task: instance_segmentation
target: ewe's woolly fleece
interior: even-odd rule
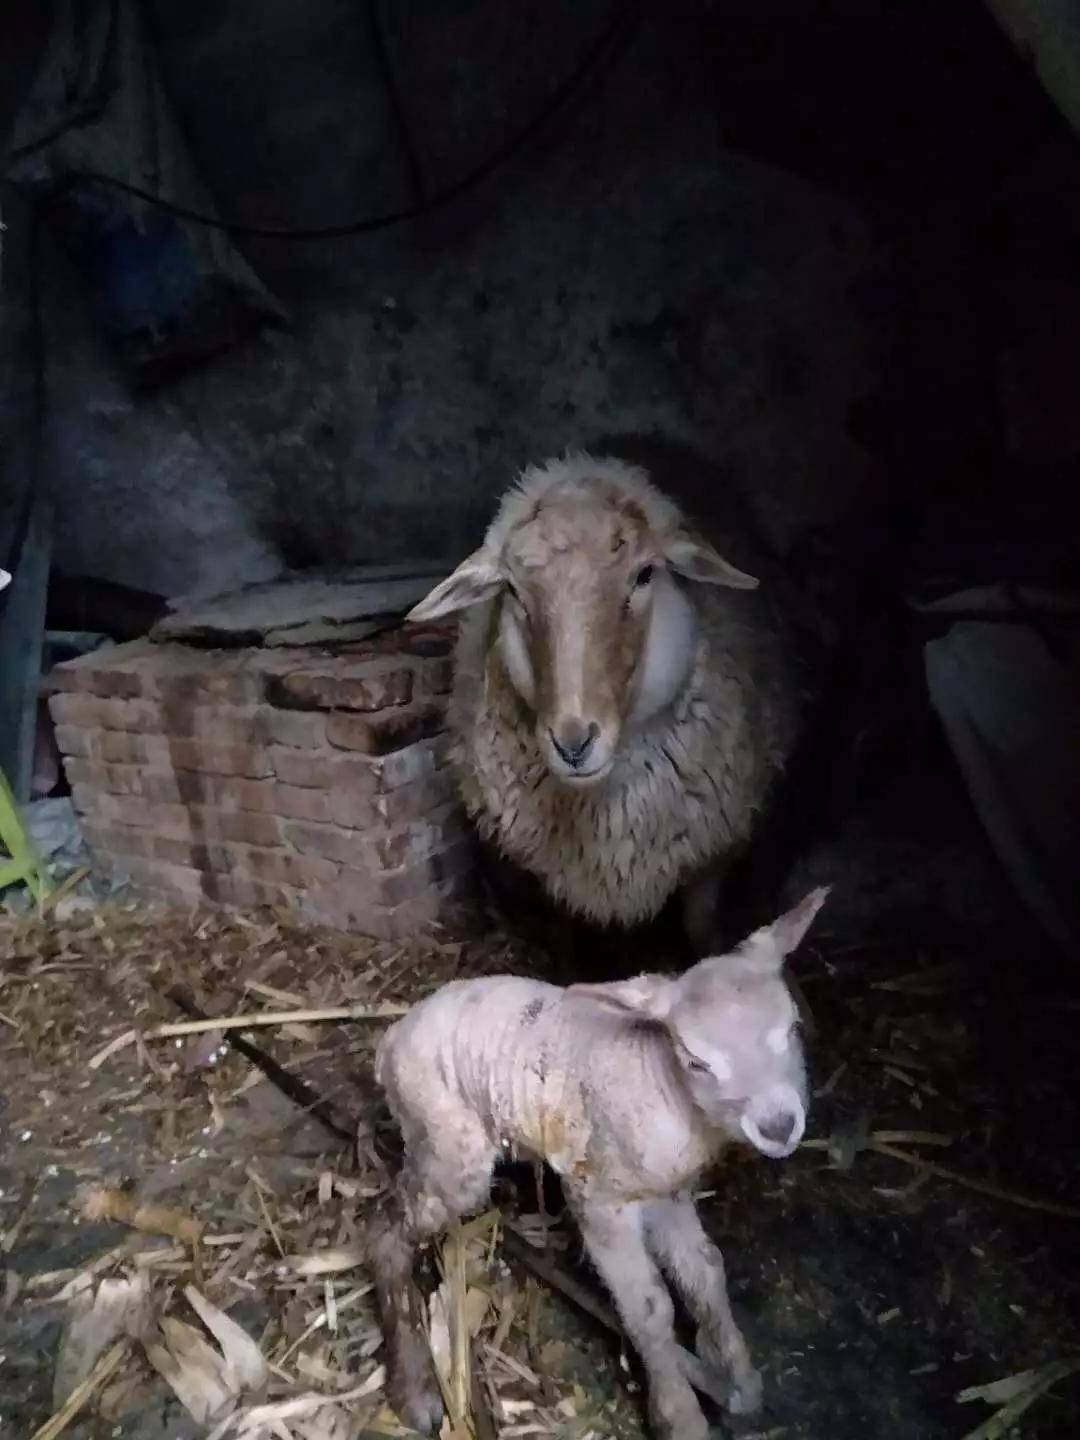
[[[483,836],[539,879],[553,898],[591,921],[631,925],[654,916],[677,887],[708,862],[732,854],[747,840],[753,820],[793,743],[796,719],[796,687],[767,595],[698,584],[688,586],[699,619],[698,646],[688,681],[675,703],[637,731],[625,734],[612,771],[601,785],[573,791],[551,778],[537,745],[532,718],[511,685],[493,643],[499,598],[471,608],[462,618],[450,712],[454,761],[464,805]],[[575,454],[528,468],[503,499],[484,544],[495,554],[551,486],[600,477],[633,498],[658,534],[672,530],[682,521],[678,507],[651,484],[645,472],[614,459]]]

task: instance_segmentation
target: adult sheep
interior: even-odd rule
[[[754,823],[794,745],[800,700],[791,649],[774,599],[715,549],[641,468],[618,459],[575,453],[527,468],[503,498],[481,546],[409,613],[409,620],[426,621],[463,611],[450,709],[453,759],[464,804],[484,840],[535,877],[556,904],[589,921],[626,928],[651,920],[678,891],[687,938],[700,955],[715,945],[716,902],[725,868],[746,846]]]

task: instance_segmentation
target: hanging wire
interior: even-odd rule
[[[478,186],[541,136],[584,86],[621,52],[631,35],[643,0],[619,0],[604,27],[569,76],[557,87],[542,110],[478,166],[442,190],[410,206],[378,215],[335,225],[310,228],[276,227],[220,219],[175,203],[142,187],[93,171],[78,171],[68,176],[61,189],[89,181],[131,195],[181,219],[236,236],[299,242],[335,240],[383,230],[437,211]]]

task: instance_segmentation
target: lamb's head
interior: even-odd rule
[[[607,985],[570,987],[570,992],[625,1010],[662,1026],[691,1099],[710,1124],[735,1139],[745,1139],[767,1156],[780,1159],[797,1149],[805,1129],[808,1101],[804,1055],[797,1027],[797,1010],[783,975],[784,959],[798,946],[829,891],[819,887],[773,923],[754,932],[728,955],[705,959],[677,978],[649,975]]]
[[[411,611],[409,620],[430,620],[490,600],[498,607],[492,633],[504,670],[531,717],[541,753],[553,777],[572,787],[598,783],[610,772],[626,729],[669,705],[684,685],[694,654],[694,609],[675,576],[706,584],[752,589],[758,581],[727,563],[712,547],[688,529],[676,507],[653,486],[644,471],[613,459],[573,455],[527,469],[503,500],[481,547]]]

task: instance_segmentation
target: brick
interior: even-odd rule
[[[329,743],[340,748],[378,756],[387,755],[441,732],[445,727],[445,708],[434,705],[399,708],[367,717],[347,712],[330,713],[326,722],[326,732]]]
[[[265,678],[257,652],[201,650],[186,646],[161,644],[140,640],[82,656],[56,667],[50,674],[51,685],[58,690],[101,697],[156,700],[171,708],[185,709],[201,703],[257,704],[264,698]]]
[[[125,857],[122,864],[115,867],[126,873],[136,888],[178,899],[194,900],[204,898],[207,893],[205,886],[206,877],[198,870],[187,866],[171,864],[165,861],[130,858]]]
[[[116,731],[141,735],[201,740],[218,744],[258,745],[270,738],[267,716],[272,713],[265,705],[210,704],[206,695],[186,696],[183,704],[166,701],[109,699],[87,694],[63,692],[49,701],[52,718],[67,740],[74,738],[68,730]]]
[[[277,778],[286,784],[329,791],[340,789],[349,793],[353,800],[367,800],[376,793],[377,779],[368,766],[354,757],[328,749],[321,752],[291,750],[285,747],[271,747],[271,755]]]
[[[454,647],[458,630],[457,622],[450,621],[407,624],[383,638],[386,647],[396,653],[419,657],[440,657],[449,655]]]
[[[451,657],[427,662],[418,669],[418,689],[421,696],[444,697],[452,690],[454,674],[454,665]]]
[[[70,725],[90,729],[104,728],[142,733],[162,733],[163,717],[160,707],[149,702],[138,700],[108,699],[80,693],[58,693],[49,700],[50,714],[56,727]]]
[[[326,718],[324,713],[277,709],[267,706],[257,712],[257,734],[265,743],[302,749],[311,749],[323,746],[326,739]]]
[[[141,735],[118,731],[91,732],[95,737],[93,743],[95,758],[112,764],[147,764],[165,766],[169,764],[170,753],[168,740],[159,735]]]
[[[96,790],[119,795],[143,795],[142,778],[144,773],[134,766],[109,765],[66,757],[64,766],[69,785],[82,787],[84,791]]]
[[[95,754],[95,747],[104,732],[84,729],[74,725],[56,725],[54,732],[57,746],[62,756],[69,756],[79,758],[92,758]]]
[[[448,736],[438,736],[383,757],[353,756],[351,769],[338,771],[342,785],[331,794],[332,819],[346,827],[355,823],[357,799],[372,794],[374,809],[394,823],[423,816],[425,810],[447,802],[455,795],[455,783],[447,762],[450,741]],[[411,794],[395,804],[382,802],[393,791],[408,789]],[[429,787],[421,792],[417,788],[421,783]]]
[[[245,778],[271,778],[274,772],[272,763],[266,751],[253,746],[222,744],[200,740],[131,735],[120,732],[100,732],[96,747],[97,757],[110,762],[154,765],[164,773],[171,769]]]
[[[213,874],[205,877],[206,893],[212,899],[220,903],[241,908],[259,908],[266,907],[298,909],[303,898],[301,894],[287,886],[270,883],[235,874]]]
[[[208,838],[256,846],[275,846],[283,841],[283,824],[277,815],[243,812],[231,812],[195,807],[189,810],[194,831]]]
[[[253,778],[268,778],[274,775],[274,767],[268,754],[264,749],[250,745],[236,744],[222,744],[202,739],[169,739],[168,747],[173,767],[209,774]]]
[[[383,792],[396,789],[424,778],[432,777],[447,765],[451,741],[448,735],[439,735],[419,742],[383,758],[378,764],[379,787]]]
[[[142,678],[138,663],[150,653],[148,643],[144,639],[96,651],[56,666],[49,674],[50,686],[57,692],[75,692],[96,695],[102,697],[135,698],[142,694]]]
[[[265,882],[303,887],[327,884],[337,879],[341,867],[330,859],[295,853],[291,850],[217,844],[206,846],[206,864],[213,870]]]
[[[426,818],[433,811],[440,810],[458,797],[452,773],[448,770],[443,770],[375,797],[372,805],[377,814],[391,827]]]
[[[376,836],[372,842],[381,868],[392,869],[420,862],[432,855],[466,838],[469,833],[463,811],[458,804],[454,803],[418,821],[412,822],[387,834]]]
[[[134,829],[119,827],[112,828],[89,821],[84,821],[81,827],[84,838],[94,857],[110,859],[118,856],[153,857],[156,837]]]
[[[312,855],[363,869],[370,868],[377,858],[372,838],[363,832],[331,825],[319,825],[300,822],[291,822],[284,825],[284,835],[286,842],[303,854]]]
[[[253,705],[200,705],[175,718],[175,723],[169,726],[169,733],[183,738],[191,738],[221,744],[258,745],[264,743],[261,727],[262,706]]]
[[[286,819],[317,821],[330,821],[332,817],[330,795],[321,791],[277,783],[274,787],[273,811]]]
[[[414,676],[411,668],[389,667],[386,661],[374,660],[353,666],[352,673],[343,665],[323,670],[299,669],[283,675],[268,677],[267,695],[273,705],[288,709],[315,710],[342,710],[370,712],[408,703],[412,698]]]
[[[346,930],[388,940],[398,940],[410,937],[453,915],[467,894],[457,880],[428,888],[424,894],[396,905],[365,902],[344,894],[335,895],[332,901],[323,891],[301,897],[300,912],[308,918]]]
[[[189,804],[204,805],[226,812],[249,811],[259,813],[284,815],[290,818],[329,818],[327,798],[317,793],[279,785],[269,779],[250,779],[242,777],[204,774],[193,771],[177,771],[173,775],[144,773],[144,793],[153,799],[165,799],[173,786],[181,800]]]
[[[84,755],[114,763],[145,763],[166,765],[174,763],[174,747],[178,740],[199,740],[222,745],[257,745],[261,742],[256,708],[223,707],[218,710],[211,708],[198,708],[185,715],[185,734],[181,736],[174,731],[168,737],[162,732],[166,723],[164,714],[159,708],[154,711],[158,719],[159,733],[150,734],[111,729],[81,730],[73,726],[58,726],[58,745],[63,753]],[[145,720],[148,712],[144,709],[140,713]]]
[[[133,834],[148,832],[160,837],[189,841],[217,840],[262,846],[275,846],[283,841],[282,823],[276,815],[225,811],[192,805],[150,803],[141,797],[114,796],[94,791],[89,797],[73,791],[76,806],[89,818],[84,822],[100,829],[111,827],[132,827]]]

